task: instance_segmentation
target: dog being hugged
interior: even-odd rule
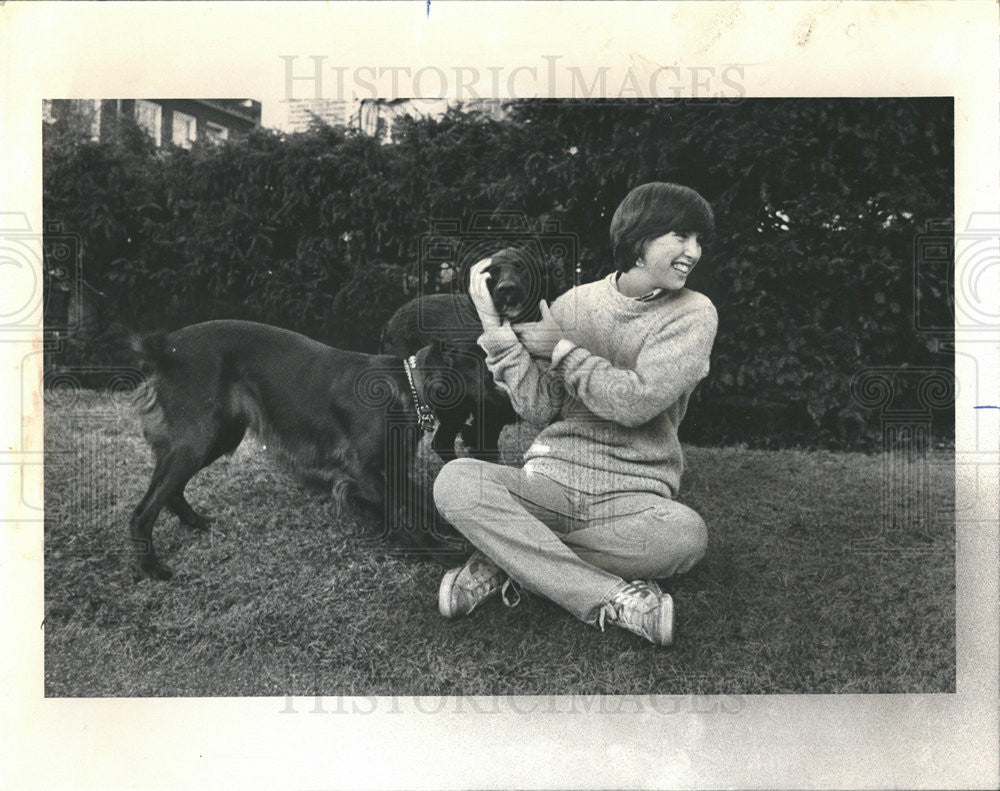
[[[442,459],[455,458],[455,440],[460,432],[476,458],[496,459],[499,437],[504,426],[519,419],[507,395],[495,385],[491,374],[485,364],[485,354],[476,342],[483,329],[467,289],[455,293],[426,295],[407,302],[394,313],[385,326],[380,343],[380,351],[385,354],[404,356],[433,341],[447,342],[455,353],[468,356],[478,372],[480,397],[473,399],[470,411],[461,416],[456,409],[440,421],[433,440],[433,448]],[[554,289],[542,268],[532,264],[532,257],[524,249],[508,247],[491,256],[488,287],[500,317],[512,324],[537,321],[540,317],[538,305],[541,298],[552,299]],[[471,414],[471,425],[465,425]]]
[[[426,345],[405,358],[339,350],[286,329],[245,321],[228,320],[199,323],[173,332],[131,337],[146,379],[139,401],[143,432],[154,453],[155,467],[148,489],[131,516],[130,529],[141,576],[168,580],[173,572],[157,558],[152,541],[153,525],[164,506],[189,527],[205,531],[209,522],[185,500],[184,487],[195,474],[221,456],[235,452],[248,430],[260,438],[266,448],[274,449],[304,477],[327,484],[340,507],[348,496],[374,506],[386,505],[387,489],[411,479],[420,434],[433,428],[434,420],[455,420],[453,412],[467,416],[480,374],[464,355],[456,355],[439,344]],[[400,543],[413,548],[433,548],[441,542],[428,531],[399,530]],[[407,515],[386,514],[403,522]]]

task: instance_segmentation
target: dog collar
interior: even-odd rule
[[[423,431],[430,432],[434,430],[436,419],[431,407],[421,402],[415,384],[413,371],[416,369],[416,358],[414,354],[403,360],[405,370],[413,398],[416,410],[418,424]]]

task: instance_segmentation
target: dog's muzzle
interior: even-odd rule
[[[495,307],[502,316],[509,319],[514,318],[526,310],[527,293],[517,284],[500,282],[495,287],[492,294]]]

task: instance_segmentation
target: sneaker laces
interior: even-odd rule
[[[605,624],[608,617],[612,622],[617,620],[617,614],[615,608],[609,601],[603,604],[598,613],[597,625],[602,633],[605,631]]]
[[[499,581],[500,595],[504,605],[509,608],[515,608],[521,601],[521,586],[494,563],[490,558],[480,551],[476,551],[467,563],[466,568],[474,585],[470,590],[476,598],[484,598],[496,590]]]
[[[658,594],[661,592],[656,582],[634,581],[625,584],[611,596],[609,600],[602,605],[597,615],[597,625],[603,634],[607,622],[620,622],[628,619],[627,615],[636,615],[638,622],[649,607],[643,594],[650,591]]]
[[[509,608],[514,608],[520,603],[521,597],[521,587],[518,583],[508,576],[502,584],[501,589],[501,598],[505,606]]]

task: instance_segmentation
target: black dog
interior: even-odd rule
[[[421,428],[431,430],[435,413],[442,422],[469,413],[468,397],[477,388],[478,371],[463,359],[433,345],[420,349],[409,360],[339,350],[285,329],[244,321],[211,321],[134,340],[133,349],[139,354],[147,377],[141,409],[144,433],[154,452],[155,467],[149,487],[133,514],[130,527],[141,575],[168,580],[172,572],[156,558],[151,531],[163,505],[190,527],[205,530],[208,522],[187,503],[183,490],[192,476],[224,454],[233,453],[249,429],[288,460],[306,477],[329,485],[340,506],[349,493],[372,505],[386,505],[386,497],[410,480]],[[427,533],[403,532],[400,538],[408,546],[436,546]],[[389,515],[405,523],[407,514]]]
[[[411,300],[396,311],[386,324],[381,337],[380,351],[385,354],[404,356],[433,341],[445,342],[453,354],[468,357],[477,368],[479,383],[478,392],[472,400],[472,425],[465,425],[470,413],[459,415],[456,410],[442,418],[433,440],[433,448],[443,460],[455,457],[454,443],[459,431],[477,458],[496,458],[499,436],[504,426],[519,419],[507,395],[494,385],[492,376],[485,365],[485,354],[476,343],[483,326],[465,288],[458,293],[428,295]],[[515,323],[539,320],[538,301],[551,296],[538,270],[529,265],[530,258],[525,251],[515,248],[505,248],[491,257],[489,289],[500,317]]]

